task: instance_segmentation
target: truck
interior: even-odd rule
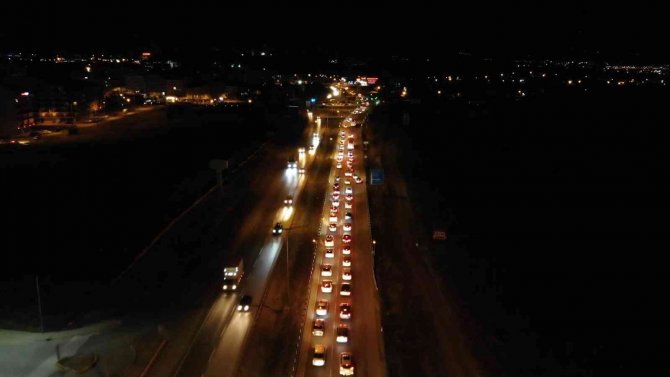
[[[244,262],[242,258],[240,258],[237,264],[232,266],[224,267],[223,272],[223,278],[222,291],[235,291],[239,288],[242,278],[244,274]]]

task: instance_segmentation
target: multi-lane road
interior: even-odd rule
[[[326,181],[312,180],[310,184],[322,189],[309,191],[323,193],[325,199],[321,218],[312,219],[313,229],[321,229],[314,237],[317,243],[314,273],[310,278],[309,292],[293,292],[292,296],[301,299],[307,295],[307,310],[300,344],[285,344],[299,351],[294,370],[298,376],[327,376],[340,375],[340,354],[348,351],[353,357],[354,375],[367,376],[386,376],[378,297],[373,270],[373,247],[367,198],[360,129],[342,128],[340,121],[346,110],[340,110],[339,119],[330,119],[328,127],[314,118],[304,132],[301,145],[316,145],[313,151],[306,147],[303,154],[295,148],[285,156],[276,156],[281,162],[267,172],[275,175],[270,184],[256,189],[264,193],[255,207],[241,220],[234,246],[246,260],[245,274],[239,291],[231,293],[222,293],[216,298],[194,336],[188,343],[187,351],[172,376],[236,376],[242,356],[247,352],[246,341],[262,307],[272,271],[278,265],[278,260],[286,241],[286,232],[279,236],[271,234],[274,223],[282,223],[286,230],[291,229],[296,207],[284,205],[284,199],[290,194],[296,204],[306,184],[305,175],[309,174],[318,152],[320,162],[326,157],[332,164]],[[313,349],[316,344],[324,344],[326,352],[324,366],[313,366]],[[345,234],[351,236],[350,266],[343,266],[343,238]],[[312,332],[313,319],[318,318],[324,319],[325,329],[323,336],[314,336]],[[334,330],[340,325],[348,327],[347,343],[337,343]],[[339,176],[340,193],[338,209],[332,212],[335,176]],[[249,311],[238,311],[237,306],[242,295],[252,296],[252,304]],[[316,300],[328,300],[328,314],[318,317],[315,312]],[[333,258],[326,258],[324,240],[329,235],[334,237]],[[340,306],[343,302],[351,306],[351,318],[340,318]],[[333,292],[324,294],[320,287],[323,280],[332,280]],[[298,157],[298,169],[286,168],[288,155]],[[350,283],[351,296],[342,296],[340,292],[344,281]],[[331,277],[322,276],[320,267],[325,264],[331,264]],[[329,220],[331,213],[338,216],[334,231]],[[349,137],[354,141],[354,149],[347,149]],[[349,161],[351,165],[352,176],[345,176]],[[362,181],[358,184],[352,175],[359,175]],[[351,200],[346,200],[348,189],[352,194]],[[336,163],[341,152],[341,167]],[[327,157],[322,149],[333,152]],[[344,278],[345,268],[350,281]],[[350,159],[347,154],[351,151],[354,156]],[[352,227],[344,230],[345,223]],[[351,218],[344,219],[349,211]]]
[[[373,254],[374,246],[370,229],[370,221],[365,180],[364,157],[362,150],[360,128],[340,128],[331,142],[337,143],[333,156],[332,168],[327,182],[322,183],[327,193],[321,218],[314,220],[321,222],[317,243],[317,253],[309,290],[308,307],[303,329],[297,368],[297,376],[335,376],[352,372],[358,376],[386,376],[379,306],[379,298],[373,273]],[[352,355],[353,371],[341,367],[341,358],[343,353]],[[348,332],[346,342],[338,342],[337,328],[345,325]],[[316,346],[322,346],[325,351],[323,358],[315,353]],[[342,286],[349,284],[350,295],[343,295]],[[327,310],[317,312],[320,303],[327,303]],[[330,281],[332,291],[323,288],[324,281]],[[343,312],[343,305],[350,308],[350,316]],[[351,176],[347,176],[349,160],[351,164]],[[360,176],[361,183],[355,182],[354,175]],[[350,137],[353,141],[354,149],[349,149]],[[323,329],[314,328],[316,320]],[[352,191],[352,199],[347,198],[348,190]],[[345,235],[351,237],[349,242],[344,242]],[[332,194],[339,191],[339,198]],[[354,158],[348,158],[351,150]],[[327,243],[331,236],[333,244]],[[332,206],[338,201],[337,207]]]

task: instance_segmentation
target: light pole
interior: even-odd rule
[[[372,254],[374,257],[375,253],[375,250],[376,240],[373,240],[372,243]]]
[[[39,276],[37,275],[35,276],[38,306],[40,324],[40,328],[41,332],[44,332],[43,319],[40,289],[39,280]]]
[[[286,302],[286,306],[287,310],[289,309],[290,305],[290,282],[289,261],[289,237],[288,232],[289,228],[287,228],[286,237],[286,271],[287,275],[286,279],[287,283]]]

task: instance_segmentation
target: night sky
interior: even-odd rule
[[[359,55],[394,54],[427,54],[438,55],[443,51],[449,52],[464,51],[483,56],[500,57],[521,57],[525,56],[618,59],[658,62],[667,61],[670,54],[663,43],[668,28],[659,5],[647,6],[638,2],[634,8],[598,5],[570,6],[563,2],[546,5],[500,5],[493,7],[486,4],[450,5],[444,9],[412,6],[354,7],[333,7],[325,10],[322,6],[269,8],[257,3],[252,7],[234,8],[221,2],[207,5],[154,3],[124,5],[118,2],[89,3],[82,5],[64,5],[60,2],[45,4],[28,3],[3,5],[0,27],[0,49],[75,50],[103,49],[120,52],[159,47],[167,51],[172,50],[194,52],[211,47],[259,47],[263,44],[279,48],[290,48],[316,46]]]

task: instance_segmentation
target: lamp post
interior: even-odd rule
[[[373,240],[372,243],[372,254],[374,257],[375,253],[375,250],[376,240]]]
[[[286,271],[287,275],[286,279],[287,283],[286,302],[286,306],[287,310],[289,309],[290,305],[290,282],[289,261],[289,237],[288,232],[289,228],[287,228],[286,237]]]

